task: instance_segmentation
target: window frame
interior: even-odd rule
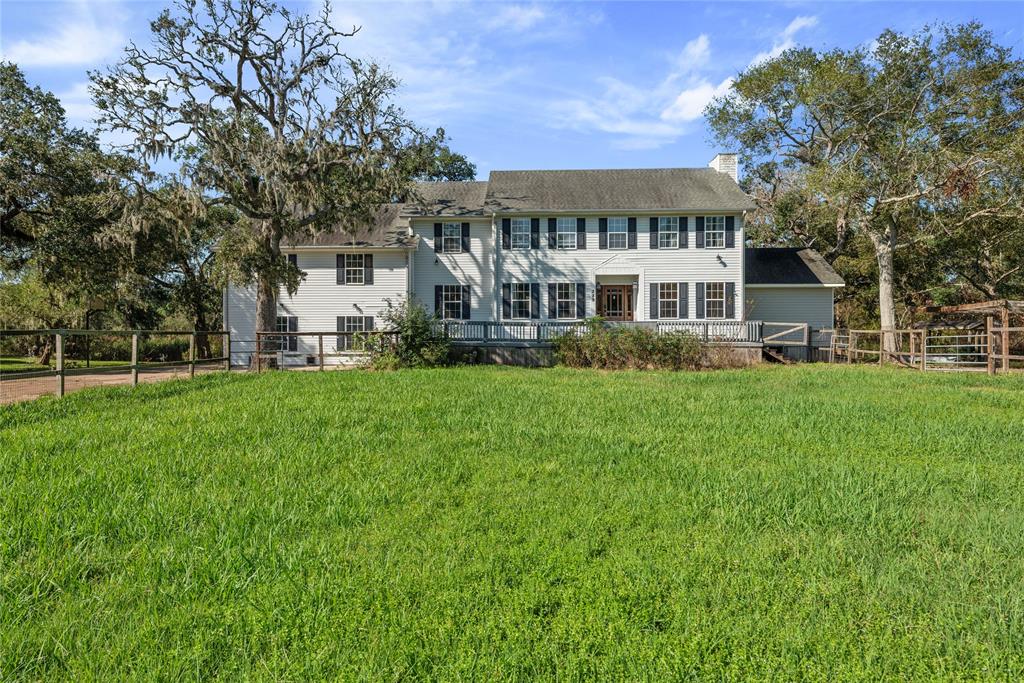
[[[658,249],[676,249],[680,248],[680,231],[679,218],[676,216],[658,216]],[[666,243],[666,237],[674,237],[674,243],[670,244]]]
[[[455,254],[463,252],[462,247],[462,224],[458,222],[442,222],[441,243],[442,253],[450,253]],[[450,229],[454,230],[454,235],[449,234]],[[454,244],[454,248],[449,247],[450,242]]]
[[[556,295],[555,308],[555,319],[562,320],[573,320],[577,319],[576,311],[577,303],[577,283],[572,282],[568,283],[556,283],[555,291]],[[569,315],[562,315],[562,309],[563,304],[568,306]],[[563,296],[563,291],[568,291],[569,296]],[[567,290],[562,289],[567,287]]]
[[[577,219],[574,217],[560,217],[556,219],[556,249],[563,250],[574,250],[578,248],[577,239]],[[571,235],[571,247],[568,241]]]
[[[346,253],[344,256],[344,281],[346,285],[353,285],[357,286],[365,284],[365,254],[356,254]],[[353,264],[358,258],[358,266]]]
[[[659,296],[659,319],[680,319],[679,302],[679,286],[677,282],[664,282],[659,284],[658,292]],[[673,313],[666,313],[666,305],[670,305]],[[671,295],[665,293],[671,291]]]
[[[531,248],[532,233],[531,218],[511,218],[510,223],[510,248],[516,250],[527,250]],[[519,228],[519,232],[517,234],[517,228]]]
[[[610,250],[624,250],[628,249],[628,229],[629,219],[626,217],[609,217],[607,220],[607,248]],[[621,245],[617,246],[613,241],[613,236],[617,238],[621,237]],[[616,227],[613,231],[613,223]]]
[[[442,285],[441,308],[441,318],[444,320],[462,320],[462,299],[463,285]],[[449,305],[457,306],[457,315],[453,316],[448,315]]]
[[[515,283],[510,283],[510,291],[509,295],[510,305],[510,319],[517,320],[529,320],[532,316],[532,287],[530,283]],[[517,314],[517,304],[521,306],[525,303],[525,315]]]
[[[296,353],[298,349],[298,337],[293,335],[288,336],[277,336],[275,352]],[[289,315],[277,315],[275,322],[275,332],[282,333],[280,332],[288,333],[289,319],[295,319],[296,323],[296,333],[298,326],[297,324],[298,320],[297,316]]]
[[[717,320],[726,318],[726,282],[706,282],[704,296],[704,318]],[[714,303],[721,306],[721,315],[711,315],[711,304]],[[720,288],[720,296],[716,296],[712,297],[712,288]]]
[[[725,216],[704,216],[704,247],[708,249],[721,249],[725,248],[726,242],[726,233]],[[712,245],[712,235],[715,235],[715,243]],[[712,224],[721,227],[712,228]]]

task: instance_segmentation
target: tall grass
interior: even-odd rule
[[[786,367],[690,374],[472,368],[438,370],[220,375],[127,389],[86,390],[68,398],[0,408],[0,679],[115,678],[399,679],[588,678],[752,680],[1019,679],[1024,673],[1024,386],[1022,379],[939,375],[869,368]]]

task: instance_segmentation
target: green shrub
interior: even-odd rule
[[[587,319],[584,330],[581,334],[570,333],[554,339],[554,347],[560,363],[568,367],[614,369],[697,369],[704,365],[705,350],[697,337],[685,331],[658,335],[654,329],[637,326],[609,325],[599,318]]]
[[[404,300],[397,305],[390,304],[382,317],[384,329],[398,333],[395,335],[372,335],[367,342],[367,349],[370,355],[371,364],[374,368],[385,369],[434,367],[448,363],[451,346],[448,341],[434,325],[434,318],[428,314],[423,306],[415,302]]]

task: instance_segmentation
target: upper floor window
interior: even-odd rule
[[[529,319],[531,316],[531,285],[528,283],[512,283],[510,287],[511,311],[511,317],[514,319]]]
[[[293,253],[287,255],[287,259],[289,264],[293,266],[297,267],[297,254]]]
[[[726,243],[725,232],[725,217],[721,216],[709,216],[705,218],[705,248],[724,248]]]
[[[513,218],[511,221],[511,248],[516,249],[529,249],[531,245],[531,224],[529,218]]]
[[[454,222],[447,222],[442,224],[442,251],[445,253],[462,253],[462,228],[460,223]]]
[[[721,282],[706,282],[705,299],[705,317],[710,319],[713,318],[725,318],[725,283]]]
[[[659,318],[664,319],[679,318],[679,310],[678,283],[659,283],[659,297],[658,301],[659,305]]]
[[[463,287],[460,285],[444,285],[442,291],[442,317],[446,319],[462,319],[462,297]]]
[[[679,248],[679,221],[678,217],[660,217],[658,220],[659,225],[658,244],[659,248],[666,249]]]
[[[608,249],[626,249],[628,245],[627,228],[628,230],[628,219],[623,217],[608,218],[607,227],[608,225]]]
[[[359,285],[364,284],[364,255],[360,254],[345,254],[345,284],[354,284]]]
[[[577,249],[577,222],[575,218],[557,218],[556,231],[557,239],[556,244],[558,249]]]
[[[577,304],[576,283],[558,283],[556,286],[556,316],[560,319],[572,319],[576,318],[576,308]]]

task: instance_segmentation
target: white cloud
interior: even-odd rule
[[[818,20],[816,16],[796,16],[776,38],[771,49],[757,54],[751,61],[749,66],[754,66],[762,62],[779,56],[785,51],[796,46],[795,37],[796,33],[803,29],[812,28],[818,24]]]
[[[682,91],[671,104],[662,111],[661,118],[666,121],[690,122],[702,118],[704,110],[713,98],[725,95],[733,83],[733,77],[728,77],[718,84],[714,85],[705,79]]]
[[[547,13],[539,6],[510,5],[502,8],[486,25],[493,30],[500,29],[521,32],[532,28],[547,18]]]
[[[92,101],[91,95],[88,89],[90,82],[84,81],[73,84],[69,89],[56,94],[65,110],[68,120],[73,125],[82,126],[93,123],[98,113]]]
[[[95,66],[118,52],[126,43],[121,27],[123,18],[113,3],[104,4],[101,13],[104,22],[99,21],[97,15],[84,0],[78,0],[70,5],[62,20],[54,26],[54,31],[12,42],[3,49],[3,58],[23,66],[59,66],[80,65]]]

